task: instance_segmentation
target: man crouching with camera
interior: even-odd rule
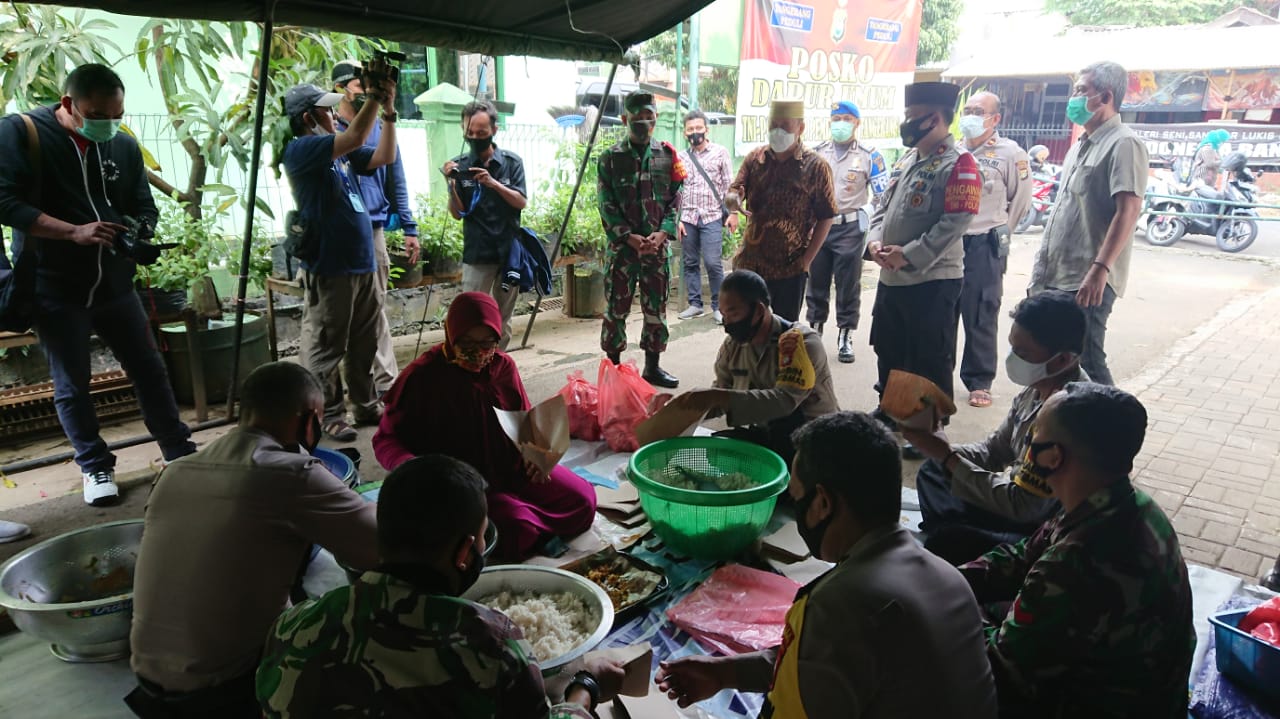
[[[305,293],[300,351],[302,364],[319,378],[325,391],[324,433],[343,443],[357,439],[357,432],[347,421],[342,384],[346,384],[356,425],[377,424],[382,414],[372,378],[372,368],[378,344],[378,322],[384,307],[375,262],[372,222],[363,202],[357,175],[367,174],[396,160],[395,104],[397,70],[381,56],[363,64],[362,83],[367,101],[343,133],[335,134],[334,108],[345,96],[326,92],[313,85],[296,85],[287,92],[283,102],[294,136],[283,152],[283,161],[297,209],[289,226],[289,251],[301,260]],[[364,145],[380,113],[383,123],[377,148]],[[340,364],[343,368],[342,383],[338,375]]]
[[[133,138],[119,131],[124,111],[125,87],[117,74],[103,65],[89,64],[76,68],[68,77],[61,103],[5,118],[0,126],[0,223],[14,227],[15,274],[22,289],[0,309],[9,328],[33,326],[47,359],[55,390],[55,407],[82,474],[83,496],[88,505],[103,506],[119,499],[114,479],[115,458],[102,438],[90,389],[90,335],[95,334],[110,348],[132,381],[147,429],[157,441],[167,462],[196,451],[188,428],[181,420],[165,368],[133,284],[135,265],[155,262],[160,249],[148,242],[157,216],[139,146]]]

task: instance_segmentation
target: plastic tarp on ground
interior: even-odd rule
[[[610,61],[623,64],[625,49],[669,29],[710,3],[710,0],[650,0],[632,3],[603,0],[474,0],[464,2],[433,0],[356,0],[352,2],[317,0],[286,0],[259,2],[244,0],[68,0],[35,0],[36,4],[54,4],[94,8],[119,14],[194,19],[265,22],[270,14],[276,25],[298,25],[489,55],[534,55],[548,58]]]

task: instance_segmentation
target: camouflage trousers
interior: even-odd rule
[[[644,351],[661,352],[666,350],[669,333],[666,321],[666,308],[670,282],[669,262],[665,250],[656,255],[640,256],[629,247],[611,254],[605,281],[606,306],[601,335],[601,347],[605,353],[622,353],[627,347],[626,324],[638,286],[644,323],[641,333],[640,346]]]

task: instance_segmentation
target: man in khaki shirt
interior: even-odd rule
[[[714,388],[685,393],[673,401],[677,405],[724,415],[732,429],[718,434],[752,442],[767,447],[789,462],[794,452],[790,435],[807,421],[839,410],[829,365],[820,336],[810,328],[789,322],[771,311],[769,290],[764,279],[749,270],[736,270],[726,277],[721,289],[726,336],[716,360]]]
[[[1148,176],[1148,154],[1144,142],[1122,123],[1118,110],[1127,88],[1127,72],[1114,62],[1097,62],[1085,68],[1077,78],[1067,111],[1068,120],[1084,127],[1085,133],[1069,152],[1064,162],[1060,196],[1045,228],[1029,287],[1030,294],[1056,289],[1074,292],[1089,321],[1081,366],[1095,383],[1110,385],[1115,383],[1106,362],[1105,343],[1106,325],[1116,299],[1124,295],[1128,277],[1134,227],[1140,214]]]
[[[269,627],[289,603],[290,590],[314,543],[329,548],[342,563],[364,571],[377,564],[376,505],[366,502],[309,454],[320,440],[325,395],[318,381],[300,365],[280,361],[258,367],[244,382],[240,425],[196,454],[171,464],[159,475],[148,502],[144,532],[135,573],[131,665],[140,685],[125,701],[141,717],[211,717],[256,719],[262,715],[254,692],[254,675]]]
[[[960,299],[960,307],[965,336],[960,373],[961,380],[969,391],[969,405],[988,408],[992,402],[990,391],[997,369],[997,333],[1010,236],[1014,227],[1030,207],[1031,193],[1030,162],[1027,154],[1015,141],[999,136],[997,129],[1002,118],[1002,103],[994,93],[980,92],[971,97],[964,107],[959,123],[966,147],[975,156],[983,184],[979,211],[964,237],[964,282]]]

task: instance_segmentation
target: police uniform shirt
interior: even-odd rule
[[[974,218],[967,233],[973,235],[983,234],[995,228],[1007,226],[1012,230],[1029,208],[1031,197],[1030,163],[1027,153],[1013,140],[993,134],[991,138],[970,151],[974,156],[981,174],[983,186],[978,214]]]
[[[808,418],[814,418],[839,411],[826,353],[820,335],[806,326],[789,324],[776,316],[771,316],[773,328],[769,342],[761,347],[725,338],[715,363],[716,388],[734,390],[726,415],[730,426],[760,425],[789,416],[798,409]],[[780,341],[787,333],[798,333],[801,341],[787,354],[780,351]]]
[[[878,198],[888,185],[888,174],[885,160],[879,152],[855,141],[843,148],[832,141],[825,141],[813,149],[829,163],[832,169],[837,211],[837,215],[847,215],[855,212],[873,199],[872,194]]]
[[[915,148],[904,155],[893,169],[886,192],[872,221],[867,244],[878,241],[885,246],[900,245],[908,265],[900,270],[881,269],[879,282],[891,286],[910,286],[941,279],[962,279],[964,275],[962,238],[979,210],[982,183],[977,165],[972,154],[956,145],[953,138],[948,136],[929,157],[920,158]]]

